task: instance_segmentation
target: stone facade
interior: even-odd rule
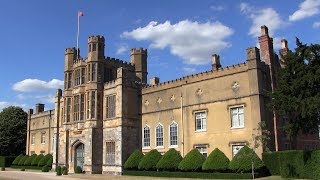
[[[33,113],[33,109],[30,109],[28,113],[27,133],[26,154],[30,155],[35,154],[46,154],[51,153],[52,155],[54,148],[54,139],[52,139],[53,135],[53,129],[55,128],[54,119],[54,112],[55,111],[51,110],[44,111],[44,104],[37,104],[35,113]]]
[[[158,77],[151,78],[148,86],[147,81],[147,50],[142,48],[130,50],[130,63],[113,58],[104,56],[105,39],[101,36],[90,36],[88,40],[88,54],[87,58],[81,58],[76,48],[67,48],[65,52],[65,66],[64,70],[65,80],[64,92],[57,90],[55,101],[55,109],[33,115],[31,110],[28,125],[28,142],[27,152],[35,151],[37,153],[43,147],[39,144],[30,145],[30,134],[45,131],[54,142],[52,154],[54,158],[54,166],[61,165],[69,167],[71,173],[75,166],[81,166],[86,173],[106,173],[121,174],[124,162],[135,149],[140,149],[145,153],[155,148],[164,154],[169,148],[175,148],[183,156],[195,147],[206,157],[214,148],[219,148],[231,159],[243,145],[252,145],[252,134],[258,134],[256,130],[261,122],[265,122],[267,128],[271,133],[271,139],[268,143],[268,147],[272,150],[284,150],[290,148],[289,142],[281,128],[283,119],[266,107],[269,99],[265,92],[272,91],[276,88],[276,80],[275,75],[283,65],[273,49],[273,40],[269,36],[267,27],[261,26],[260,49],[253,47],[247,49],[245,62],[227,67],[221,67],[220,55],[212,55],[212,70],[161,83]],[[310,145],[309,149],[320,146],[318,135],[298,136],[298,148],[303,149]],[[51,119],[45,126],[33,126],[34,122],[41,121],[41,118]],[[288,53],[287,41],[283,40],[283,46],[280,51],[280,55]],[[259,157],[264,150],[261,145],[257,151]]]

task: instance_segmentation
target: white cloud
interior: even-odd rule
[[[21,104],[13,102],[1,101],[0,102],[0,112],[5,108],[11,106],[18,106],[22,108],[26,111],[27,107],[27,105],[25,104]]]
[[[117,55],[122,54],[127,51],[128,51],[129,48],[127,44],[123,44],[119,45],[117,50],[116,53]]]
[[[224,10],[224,7],[220,5],[216,6],[215,5],[211,5],[210,8],[211,10],[216,11],[220,11]]]
[[[12,87],[13,90],[21,92],[36,92],[43,91],[51,89],[55,89],[62,88],[64,83],[63,82],[63,81],[57,79],[53,79],[50,81],[48,81],[48,82],[37,79],[26,79],[15,83]]]
[[[184,63],[189,64],[205,64],[210,62],[211,54],[216,53],[218,54],[221,50],[229,47],[232,45],[225,40],[233,34],[233,30],[219,22],[212,22],[200,23],[196,21],[184,20],[172,25],[170,21],[162,23],[151,21],[148,25],[144,27],[140,27],[129,32],[122,32],[121,37],[134,39],[138,41],[146,40],[151,41],[150,48],[155,48],[160,49],[169,48],[171,53],[183,59]]]
[[[248,13],[253,11],[253,7],[246,3],[240,3],[240,11],[243,13]]]
[[[240,6],[240,11],[245,14],[252,20],[252,24],[249,31],[249,35],[256,37],[260,36],[261,32],[261,27],[262,25],[266,25],[268,27],[270,36],[273,36],[275,31],[281,28],[286,24],[281,18],[279,14],[272,8],[264,8],[260,9],[249,5],[250,4],[245,3],[241,3]]]
[[[320,28],[320,21],[318,22],[314,22],[313,24],[313,28]]]
[[[293,14],[289,16],[289,21],[296,21],[301,20],[305,18],[313,16],[320,13],[320,0],[306,0],[299,5],[299,9],[293,13]]]

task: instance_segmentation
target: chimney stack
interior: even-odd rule
[[[44,104],[39,103],[37,104],[36,105],[36,114],[37,114],[44,111]]]
[[[212,70],[218,70],[221,66],[220,60],[220,56],[216,54],[213,54],[212,57]]]
[[[159,77],[154,77],[150,79],[150,85],[155,85],[159,84],[160,81]]]
[[[284,66],[284,61],[283,56],[285,56],[289,51],[288,47],[288,43],[286,39],[282,39],[281,42],[281,49],[279,50],[280,58],[280,64],[283,69]]]
[[[269,65],[273,64],[274,51],[273,48],[273,40],[270,36],[269,38],[268,29],[268,27],[264,25],[265,26],[261,26],[261,36],[259,38],[260,49],[261,59],[263,61],[267,64]]]

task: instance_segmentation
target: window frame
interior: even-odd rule
[[[209,154],[208,153],[208,145],[204,144],[202,145],[198,144],[200,145],[194,145],[194,149],[195,148],[206,158],[207,158]],[[206,150],[207,151],[203,151],[203,152],[199,150],[202,148]],[[206,154],[206,156],[203,155]]]
[[[151,130],[150,126],[147,125],[146,124],[142,130],[143,131],[142,134],[143,140],[142,145],[143,149],[150,149],[151,141]],[[145,128],[148,128],[149,132],[149,136],[148,141],[149,139],[148,145],[150,146],[145,146],[145,141],[146,143],[145,138],[146,140],[145,135]]]
[[[233,106],[229,107],[229,112],[231,129],[241,129],[245,128],[245,105],[235,105],[237,106]],[[238,109],[237,112],[238,121],[240,122],[239,118],[239,114],[242,114],[243,116],[243,122],[242,124],[244,125],[240,126],[242,125],[236,126],[234,128],[233,123],[233,115],[232,110],[234,109]],[[243,112],[241,113],[239,113],[239,108],[242,108],[243,110]],[[242,123],[238,123],[240,124]]]
[[[207,123],[208,111],[206,110],[197,110],[199,111],[195,111],[194,114],[194,120],[195,128],[195,132],[206,132],[207,130]],[[204,113],[205,115],[205,126],[202,124],[204,124],[203,121],[203,116],[201,119],[201,125],[202,129],[197,129],[197,114],[201,114],[199,113]]]
[[[46,135],[45,137],[46,132],[41,132],[40,140],[41,144],[46,144]]]
[[[160,123],[159,122],[155,128],[155,146],[157,149],[160,148],[164,148],[164,129],[162,124]],[[158,147],[157,143],[158,145],[157,141],[157,137],[158,139],[157,134],[157,128],[160,126],[162,129],[162,138],[161,136],[162,142],[162,147],[160,144]]]
[[[35,134],[31,134],[31,145],[35,145]]]
[[[235,144],[231,144],[231,148],[232,158],[235,157],[235,156],[241,149],[242,148],[247,144],[244,143],[233,143]],[[234,147],[236,147],[237,145],[238,147],[241,146],[242,146],[235,155],[234,152]]]
[[[116,163],[116,145],[115,141],[107,141],[106,144],[106,165],[115,165]],[[112,151],[108,151],[108,144],[110,144],[111,150]],[[112,162],[109,162],[109,159],[110,157]],[[112,152],[110,153],[107,152]]]
[[[105,96],[106,106],[106,119],[111,119],[116,117],[116,94],[109,94],[111,95],[107,95]],[[115,101],[114,102],[112,106],[112,102],[110,107],[109,105],[110,99],[111,100]],[[108,115],[112,114],[111,115],[111,116]],[[111,112],[110,114],[108,113]]]
[[[169,148],[175,148],[179,146],[179,136],[178,131],[179,133],[178,127],[178,123],[177,123],[174,121],[172,121],[169,125],[168,130],[168,134]],[[176,138],[177,136],[176,143],[178,143],[174,145],[172,144],[171,143],[171,126],[174,125],[176,126]]]

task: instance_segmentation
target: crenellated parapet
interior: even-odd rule
[[[194,74],[186,76],[173,80],[160,83],[152,85],[149,85],[142,90],[144,91],[148,91],[157,90],[163,88],[163,89],[170,88],[178,86],[181,86],[182,84],[193,83],[209,79],[221,77],[241,72],[245,71],[248,69],[247,64],[246,62],[238,64],[224,67],[225,68],[220,68],[216,70],[207,71]]]

